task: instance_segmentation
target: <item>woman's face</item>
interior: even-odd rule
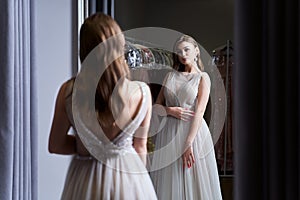
[[[191,43],[183,41],[184,42],[179,43],[176,49],[176,54],[177,52],[180,63],[184,64],[185,65],[189,64],[192,65],[195,63],[196,58],[199,53],[199,49],[196,47]]]

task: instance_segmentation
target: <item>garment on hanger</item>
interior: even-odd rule
[[[233,135],[232,126],[232,79],[231,80],[232,74],[232,68],[234,64],[233,59],[233,49],[231,40],[226,42],[228,43],[217,48],[213,52],[212,61],[217,67],[220,73],[223,80],[223,83],[225,87],[227,99],[227,110],[225,122],[224,126],[218,141],[215,145],[215,149],[218,168],[220,175],[224,174],[226,175],[230,175],[233,173],[234,165],[233,159],[234,153]]]

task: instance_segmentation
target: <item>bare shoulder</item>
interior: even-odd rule
[[[205,79],[210,79],[210,78],[207,72],[201,72],[201,77]]]
[[[141,98],[151,99],[151,94],[149,86],[145,83],[140,81],[129,81],[128,93],[130,100],[130,101],[135,102],[139,102],[143,99]]]
[[[70,95],[72,93],[75,80],[75,77],[73,77],[63,83],[61,86],[61,89],[64,90],[64,96],[66,97]]]
[[[201,78],[205,83],[210,85],[211,81],[210,82],[210,78],[207,72],[201,72]]]
[[[198,90],[200,91],[204,89],[208,89],[208,91],[210,91],[211,83],[209,75],[205,72],[201,72]]]
[[[56,97],[56,105],[57,109],[59,109],[64,110],[65,108],[65,103],[66,97],[70,96],[72,93],[73,87],[73,83],[71,83],[75,80],[72,78],[68,80],[61,84],[60,89],[59,87],[58,93]]]
[[[135,91],[138,90],[136,91],[141,91],[141,92],[143,91],[147,93],[145,94],[149,94],[150,93],[150,89],[148,85],[144,82],[140,81],[130,81],[132,85],[132,87]]]

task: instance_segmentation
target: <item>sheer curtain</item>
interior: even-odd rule
[[[36,94],[34,48],[34,0],[1,0],[0,5],[0,45],[0,73],[1,77],[0,86],[0,109],[1,113],[0,128],[0,157],[1,161],[0,170],[0,199],[6,200],[13,199],[20,199],[24,200],[31,199],[37,199],[37,146],[36,101],[37,103]]]
[[[236,154],[235,161],[236,170],[235,187],[235,199],[240,200],[256,199],[289,200],[300,199],[299,190],[300,172],[299,109],[299,100],[300,88],[299,77],[300,66],[299,61],[300,55],[299,30],[300,26],[299,7],[299,0],[253,0],[249,1],[235,0],[235,52],[236,64],[233,72],[234,102],[234,128],[236,139]]]

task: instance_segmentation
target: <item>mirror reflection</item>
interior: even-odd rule
[[[161,27],[173,29],[184,33],[193,35],[197,42],[203,46],[211,56],[212,61],[217,67],[220,72],[226,92],[227,106],[226,117],[221,135],[218,141],[215,145],[216,158],[222,187],[224,196],[224,199],[232,199],[234,172],[234,166],[233,162],[234,156],[233,148],[234,144],[233,140],[234,134],[232,131],[232,92],[231,88],[232,84],[231,75],[234,64],[233,60],[234,56],[234,51],[232,47],[233,39],[233,32],[234,0],[227,0],[223,1],[219,0],[206,1],[190,0],[184,2],[178,1],[160,1],[156,0],[149,3],[132,0],[129,2],[120,1],[116,0],[115,17],[123,28],[127,30],[139,27]],[[205,118],[209,119],[211,115],[209,107],[211,107],[211,101],[209,101],[207,106],[208,108],[205,114]],[[151,90],[155,97],[159,90],[159,86]]]
[[[231,77],[232,67],[234,67],[232,42],[233,36],[233,0],[221,1],[217,0],[209,1],[199,1],[189,0],[185,2],[161,1],[155,0],[150,3],[142,2],[136,0],[124,1],[116,0],[110,8],[114,8],[113,16],[123,30],[128,30],[141,27],[162,27],[178,31],[193,36],[194,38],[208,54],[209,58],[205,64],[214,65],[219,72],[225,92],[225,95],[223,103],[226,108],[224,122],[220,122],[222,129],[219,136],[214,143],[214,147],[216,163],[222,189],[223,199],[232,199],[232,186],[234,171],[234,167],[233,162],[234,154],[233,150],[232,115],[231,109],[232,105],[231,92]],[[163,50],[156,44],[148,43],[146,44],[139,40],[133,37],[125,37],[126,41],[126,50],[125,59],[131,70],[132,79],[147,83],[151,90],[153,105],[157,100],[163,84],[153,84],[150,80],[157,79],[162,83],[166,79],[166,75],[172,70],[173,64],[173,52]],[[210,124],[210,119],[215,117],[213,108],[215,104],[221,104],[221,102],[212,101],[212,97],[210,96],[208,100],[203,118]],[[152,151],[157,148],[155,136],[149,138],[148,143],[148,151]],[[101,11],[99,5],[89,3],[89,9],[95,11]],[[218,91],[214,90],[210,95],[219,95]],[[157,70],[148,70],[155,68]],[[94,5],[96,7],[90,8]],[[212,139],[214,140],[213,134]]]

